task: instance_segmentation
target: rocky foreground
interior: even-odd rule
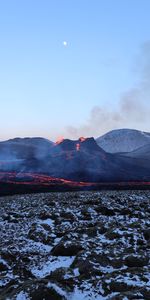
[[[9,196],[0,198],[0,288],[0,300],[54,300],[65,299],[70,300],[93,299],[150,299],[150,264],[149,260],[150,250],[150,191],[103,191],[101,192],[75,192],[55,193]]]

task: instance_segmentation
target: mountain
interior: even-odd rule
[[[104,135],[97,138],[96,140],[97,144],[107,152],[111,153],[124,152],[129,152],[134,150],[145,145],[150,143],[150,133],[132,129],[116,129],[118,130],[113,130],[109,132]]]
[[[12,139],[2,142],[0,142],[0,158],[1,160],[22,159],[32,155],[36,157],[41,156],[45,156],[50,150],[53,144],[52,142],[46,139],[38,137],[34,137],[36,138],[16,138]]]
[[[64,178],[66,179],[80,181],[102,182],[115,181],[142,180],[150,179],[150,164],[146,163],[144,159],[138,158],[134,158],[117,154],[113,154],[105,152],[96,142],[93,137],[89,138],[81,138],[78,140],[74,141],[67,139],[62,141],[58,144],[56,144],[52,147],[48,157],[46,165],[47,171],[51,176]],[[43,169],[44,164],[42,164]]]
[[[61,143],[56,143],[56,146],[60,148],[61,150],[68,151],[89,151],[94,152],[96,151],[104,153],[105,151],[98,146],[93,137],[87,138],[80,137],[78,140],[73,140],[65,139],[60,142]]]
[[[137,155],[131,155],[127,153],[115,153],[115,154],[106,152],[97,144],[93,137],[89,138],[81,138],[77,140],[72,140],[66,139],[56,143],[55,144],[47,140],[35,139],[19,139],[11,140],[1,143],[0,144],[0,172],[14,172],[19,175],[22,174],[19,180],[23,181],[27,174],[44,174],[51,177],[51,178],[68,180],[80,182],[113,182],[146,181],[150,181],[150,161],[145,160],[144,153],[144,149],[141,156]]]
[[[138,148],[137,149],[130,152],[126,152],[120,153],[122,155],[128,157],[136,158],[140,158],[145,160],[149,160],[150,162],[150,144],[147,144],[143,146]]]
[[[0,142],[0,169],[5,171],[6,170],[12,170],[10,169],[16,170],[20,169],[23,164],[30,160],[39,160],[46,157],[50,151],[51,147],[54,146],[52,142],[46,139],[38,137],[34,138],[16,138],[12,139],[2,142]]]

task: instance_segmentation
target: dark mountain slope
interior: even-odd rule
[[[114,154],[108,153],[98,146],[94,138],[81,138],[75,141],[69,140],[64,140],[59,143],[53,144],[48,141],[44,142],[44,146],[34,141],[26,141],[22,143],[22,139],[20,140],[3,143],[0,144],[0,153],[1,157],[0,166],[0,171],[14,171],[20,173],[26,172],[31,173],[46,174],[55,178],[62,178],[77,181],[98,182],[143,181],[150,181],[150,163],[146,163],[144,157],[130,157],[126,155]],[[2,156],[7,153],[7,160]]]

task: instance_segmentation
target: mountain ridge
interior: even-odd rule
[[[150,166],[143,157],[131,157],[118,153],[109,153],[105,151],[98,145],[93,137],[88,138],[80,138],[77,140],[71,140],[67,139],[63,140],[58,143],[46,143],[46,147],[42,145],[33,145],[32,140],[26,144],[28,145],[22,144],[22,140],[13,141],[0,144],[0,172],[12,172],[25,173],[46,174],[55,178],[63,178],[67,180],[90,182],[104,182],[123,181],[142,180],[140,181],[150,180]]]
[[[140,130],[123,128],[124,129],[117,129],[110,131],[103,135],[97,138],[96,139],[97,144],[102,147],[105,151],[110,153],[125,152],[130,152],[136,149],[149,143],[150,143],[150,133],[141,131]]]
[[[97,140],[92,137],[86,138],[81,137],[77,140],[63,139],[61,141],[54,143],[46,139],[36,137],[38,138],[17,138],[9,140],[5,142],[0,142],[0,172],[16,172],[16,174],[44,174],[54,178],[61,178],[65,180],[89,182],[109,182],[150,181],[150,155],[149,146],[143,145],[137,149],[129,152],[125,152],[110,153],[104,150],[101,144],[97,144]],[[144,141],[149,141],[150,137],[150,133],[143,133],[139,131],[123,129],[119,131],[119,137],[120,139],[120,133],[130,132],[137,140],[137,136],[144,136]],[[107,133],[109,134],[118,135],[118,131]],[[129,139],[132,143],[131,135]]]

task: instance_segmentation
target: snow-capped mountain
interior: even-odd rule
[[[132,129],[116,129],[118,130],[113,130],[109,132],[104,135],[97,138],[96,140],[97,144],[107,152],[111,153],[124,152],[129,152],[139,148],[146,145],[146,144],[150,144],[150,133]]]

